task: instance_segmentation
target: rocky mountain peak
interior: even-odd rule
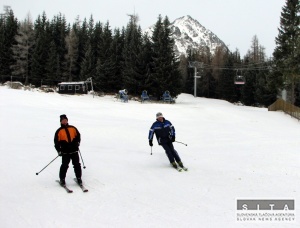
[[[213,54],[218,46],[226,46],[224,42],[215,35],[214,33],[207,29],[189,15],[175,19],[170,25],[174,40],[175,40],[175,44],[174,48],[177,55],[183,54],[185,55],[187,50],[192,48],[193,49],[198,49],[202,47],[208,47]],[[145,30],[151,38],[154,27],[154,25]]]

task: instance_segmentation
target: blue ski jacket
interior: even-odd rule
[[[163,122],[157,121],[153,123],[149,131],[148,141],[149,140],[153,140],[153,135],[155,134],[156,137],[159,145],[171,142],[172,137],[175,137],[175,129],[171,122],[163,118]]]

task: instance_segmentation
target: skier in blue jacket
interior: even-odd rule
[[[156,115],[156,120],[152,125],[149,131],[149,137],[148,135],[149,144],[152,148],[153,144],[153,135],[155,134],[156,137],[159,145],[161,145],[164,149],[169,160],[171,164],[174,168],[178,168],[177,163],[180,167],[184,167],[182,162],[176,150],[174,149],[173,142],[175,142],[175,129],[171,122],[167,120],[164,118],[162,113],[158,112]]]

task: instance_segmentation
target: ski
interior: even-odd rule
[[[185,171],[188,171],[188,168],[187,167],[183,167],[181,168]]]
[[[79,186],[82,190],[84,192],[88,192],[88,189],[83,186],[83,184],[79,184],[76,178],[74,178],[74,180]]]
[[[175,168],[178,172],[182,172],[182,168],[180,167],[172,167]]]
[[[60,186],[64,188],[65,189],[67,193],[71,193],[74,191],[70,189],[65,185],[61,185],[59,180],[56,180],[56,182],[58,182]]]
[[[172,167],[175,168],[178,172],[187,171],[188,171],[188,168],[186,167],[182,167],[178,166],[176,167]]]

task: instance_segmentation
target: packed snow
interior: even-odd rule
[[[127,103],[122,103],[112,96],[68,95],[11,89],[0,85],[1,153],[0,225],[5,228],[62,227],[151,227],[155,228],[184,227],[299,227],[300,214],[298,205],[300,188],[299,182],[300,162],[300,122],[281,112],[270,112],[265,108],[239,106],[220,100],[197,98],[187,94],[179,94],[175,104],[143,103],[131,100]],[[59,118],[60,114],[67,114],[70,124],[76,126],[80,132],[82,138],[80,150],[85,167],[82,178],[89,192],[84,194],[73,180],[74,172],[71,162],[66,179],[67,184],[74,192],[69,194],[56,183],[61,162],[60,156],[40,173],[35,175],[57,156],[53,141],[55,131],[60,127]],[[236,199],[295,199],[296,221],[269,222],[237,221]],[[175,126],[176,140],[188,144],[174,143],[175,148],[178,152],[184,164],[190,169],[186,172],[178,172],[171,167],[162,147],[155,140],[151,156],[151,148],[148,143],[148,133],[157,112],[161,112]]]

